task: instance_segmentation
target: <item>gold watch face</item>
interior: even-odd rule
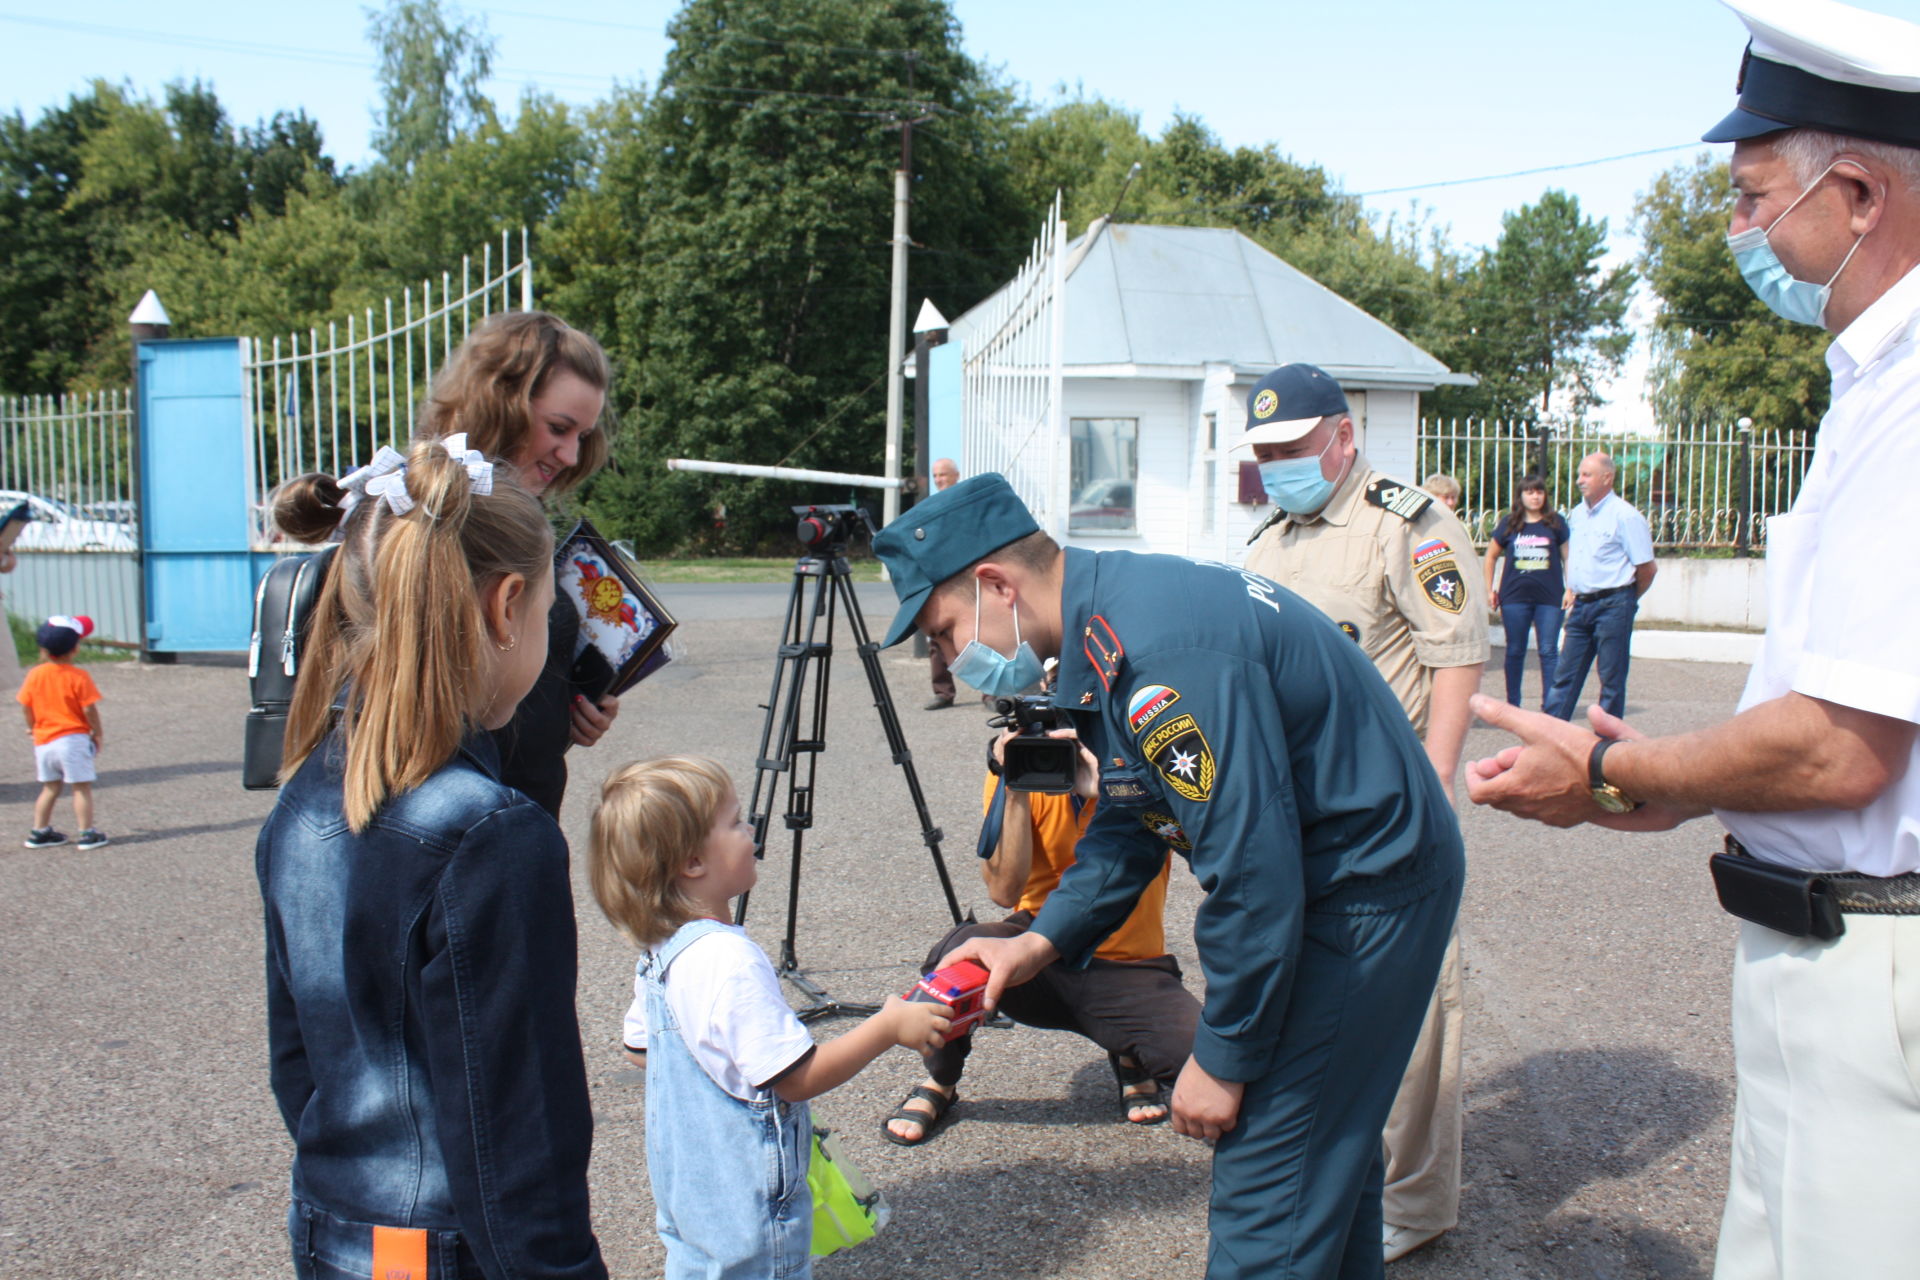
[[[1630,812],[1637,807],[1618,787],[1609,784],[1602,787],[1592,788],[1591,794],[1596,804],[1610,813],[1621,814]]]

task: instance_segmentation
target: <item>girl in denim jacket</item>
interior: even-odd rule
[[[948,1006],[890,998],[881,1011],[839,1039],[817,1046],[784,1000],[776,972],[760,948],[727,919],[730,899],[753,888],[757,874],[752,828],[742,820],[736,791],[726,772],[713,761],[689,755],[627,765],[606,779],[590,831],[590,879],[601,909],[645,949],[637,967],[646,993],[647,1055],[646,1148],[659,1232],[667,1250],[667,1280],[746,1280],[810,1276],[812,1208],[806,1178],[812,1136],[807,1100],[842,1084],[895,1044],[925,1053],[941,1046],[949,1025]]]
[[[286,732],[282,793],[257,842],[256,862],[265,908],[271,1084],[295,1147],[289,1229],[298,1277],[532,1277],[600,1280],[607,1275],[589,1222],[587,1180],[592,1123],[574,1004],[577,957],[567,847],[551,816],[501,781],[489,731],[506,723],[544,665],[553,586],[551,534],[539,503],[458,436],[414,443],[404,459],[391,448],[341,483],[320,475],[291,482],[276,499],[275,520],[293,538],[316,542],[343,524],[341,545],[316,607]]]

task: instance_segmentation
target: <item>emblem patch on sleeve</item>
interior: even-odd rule
[[[1451,554],[1440,555],[1421,564],[1417,551],[1415,557],[1415,573],[1425,595],[1435,606],[1450,613],[1459,614],[1463,612],[1467,595],[1466,585]],[[1440,547],[1447,549],[1443,542]]]
[[[1147,810],[1141,814],[1142,825],[1151,833],[1180,852],[1187,853],[1192,852],[1192,845],[1179,824],[1170,814],[1153,810]]]
[[[1341,621],[1336,624],[1342,632],[1351,640],[1358,644],[1362,642],[1360,630],[1352,621]]]
[[[1164,685],[1146,685],[1135,691],[1129,701],[1128,717],[1130,727],[1137,735],[1166,709],[1180,699],[1178,692]]]
[[[1142,753],[1150,759],[1165,781],[1179,794],[1190,801],[1205,802],[1210,799],[1217,770],[1215,757],[1192,715],[1182,714],[1153,729],[1142,742]]]

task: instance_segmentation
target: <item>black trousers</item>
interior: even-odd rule
[[[1056,963],[1045,968],[1028,983],[1005,989],[999,1009],[1019,1024],[1079,1033],[1110,1053],[1122,1054],[1142,1064],[1155,1078],[1170,1086],[1190,1056],[1201,1004],[1182,986],[1180,968],[1171,955],[1140,962],[1093,961],[1083,970]],[[963,925],[952,930],[929,952],[924,968],[930,971],[963,942],[973,937],[1015,937],[1027,931],[1034,917],[1023,910],[1001,922]],[[927,1058],[930,1077],[949,1091],[960,1080],[974,1040],[971,1034],[955,1039]]]

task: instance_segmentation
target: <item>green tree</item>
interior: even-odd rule
[[[380,54],[378,78],[382,97],[373,144],[389,166],[410,173],[422,159],[445,151],[458,138],[493,120],[494,106],[481,87],[490,75],[496,44],[486,32],[484,20],[472,19],[437,0],[391,0],[384,12],[369,13],[368,34]]]
[[[1823,357],[1830,338],[1820,329],[1786,323],[1766,310],[1742,280],[1724,243],[1734,198],[1726,162],[1704,155],[1661,173],[1636,205],[1635,225],[1644,240],[1640,267],[1661,304],[1655,318],[1652,387],[1655,408],[1664,417],[1683,421],[1726,420],[1749,415],[1761,430],[1812,430],[1828,404],[1830,377]]]
[[[1228,148],[1197,118],[1179,115],[1157,141],[1140,132],[1137,116],[1101,98],[1077,95],[1017,118],[1009,125],[1009,147],[1019,189],[1032,208],[1042,208],[1055,189],[1065,190],[1065,218],[1076,231],[1113,209],[1133,163],[1143,167],[1120,208],[1120,221],[1237,228],[1296,267],[1443,358],[1458,328],[1447,302],[1461,265],[1442,232],[1419,215],[1375,221],[1318,166],[1301,165],[1272,146]]]
[[[1480,376],[1478,387],[1457,389],[1435,399],[1439,410],[1508,418],[1543,420],[1561,412],[1575,418],[1602,402],[1599,384],[1618,370],[1633,341],[1625,317],[1636,276],[1628,266],[1604,269],[1607,221],[1585,218],[1574,195],[1549,189],[1538,202],[1505,215],[1497,246],[1483,253],[1462,282],[1461,310],[1467,329],[1454,350],[1455,367]]]
[[[668,27],[674,43],[656,92],[627,95],[596,120],[597,179],[568,200],[544,246],[552,255],[550,303],[608,343],[621,371],[617,470],[600,478],[588,500],[598,520],[654,549],[688,545],[791,545],[786,503],[827,496],[810,487],[669,474],[661,460],[677,455],[877,473],[882,459],[893,172],[899,161],[899,121],[931,116],[914,134],[912,291],[956,314],[998,284],[1023,250],[1034,216],[1018,199],[995,130],[1009,98],[960,50],[957,25],[943,0],[690,0]],[[729,517],[717,535],[711,513],[722,504]]]
[[[49,108],[30,124],[20,112],[0,117],[0,246],[0,376],[0,393],[45,394],[61,392],[74,385],[98,327],[103,304],[95,235],[98,210],[77,205],[73,198],[83,173],[82,154],[88,134],[99,128],[107,112],[104,86],[97,84],[85,95],[73,95],[65,106]]]

